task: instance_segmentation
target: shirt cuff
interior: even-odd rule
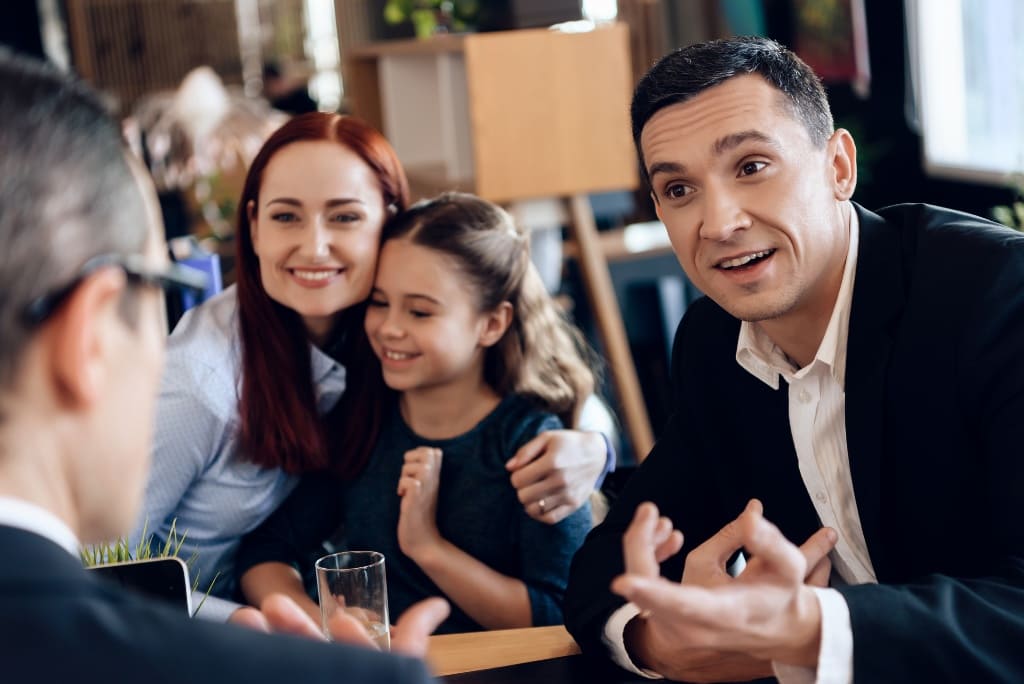
[[[648,679],[664,679],[661,675],[653,671],[640,668],[633,662],[628,653],[624,641],[624,631],[627,624],[641,612],[638,606],[630,602],[623,605],[611,615],[605,625],[603,640],[608,649],[612,659],[617,665],[630,672]]]
[[[852,683],[853,667],[853,637],[849,609],[843,596],[835,589],[814,587],[814,591],[818,599],[821,612],[821,639],[818,656],[817,668],[802,667],[773,662],[773,670],[780,684],[848,684]]]
[[[604,441],[606,446],[606,460],[604,468],[594,485],[594,490],[599,490],[608,474],[615,471],[617,458],[615,450],[608,436],[602,432],[598,432]]]

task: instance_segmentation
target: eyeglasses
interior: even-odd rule
[[[70,283],[44,294],[30,302],[24,312],[24,320],[31,327],[39,325],[52,315],[85,279],[103,268],[116,267],[124,272],[129,283],[162,288],[166,292],[187,292],[202,293],[207,283],[206,275],[198,270],[172,262],[166,269],[158,271],[148,268],[142,255],[101,254],[90,259],[83,265]]]

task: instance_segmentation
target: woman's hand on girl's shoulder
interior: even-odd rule
[[[418,556],[436,546],[442,541],[436,525],[436,512],[438,491],[442,461],[442,453],[440,449],[428,447],[419,447],[405,453],[403,466],[397,488],[397,493],[402,499],[397,533],[400,547],[405,554],[416,561]]]
[[[528,515],[539,521],[550,524],[556,524],[580,508],[589,498],[598,479],[604,471],[607,459],[606,443],[599,433],[561,429],[542,432],[520,448],[505,465],[511,473],[511,482]]]

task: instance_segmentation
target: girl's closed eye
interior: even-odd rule
[[[433,313],[428,311],[416,309],[411,309],[410,314],[415,318],[427,318],[433,315]]]
[[[371,296],[367,303],[368,306],[378,308],[386,308],[388,305],[387,300],[380,297]]]

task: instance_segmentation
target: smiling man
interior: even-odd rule
[[[847,130],[836,130],[819,80],[793,53],[764,38],[739,38],[690,46],[666,56],[640,81],[632,105],[634,138],[658,213],[687,276],[708,296],[691,307],[679,326],[673,352],[674,411],[657,444],[602,524],[575,557],[566,606],[567,625],[586,651],[607,651],[620,666],[648,676],[699,681],[746,680],[774,675],[784,682],[1020,681],[1024,676],[1024,533],[1016,506],[1024,486],[1024,361],[1024,236],[979,218],[926,205],[899,205],[872,213],[851,201],[857,177],[855,144]]]

